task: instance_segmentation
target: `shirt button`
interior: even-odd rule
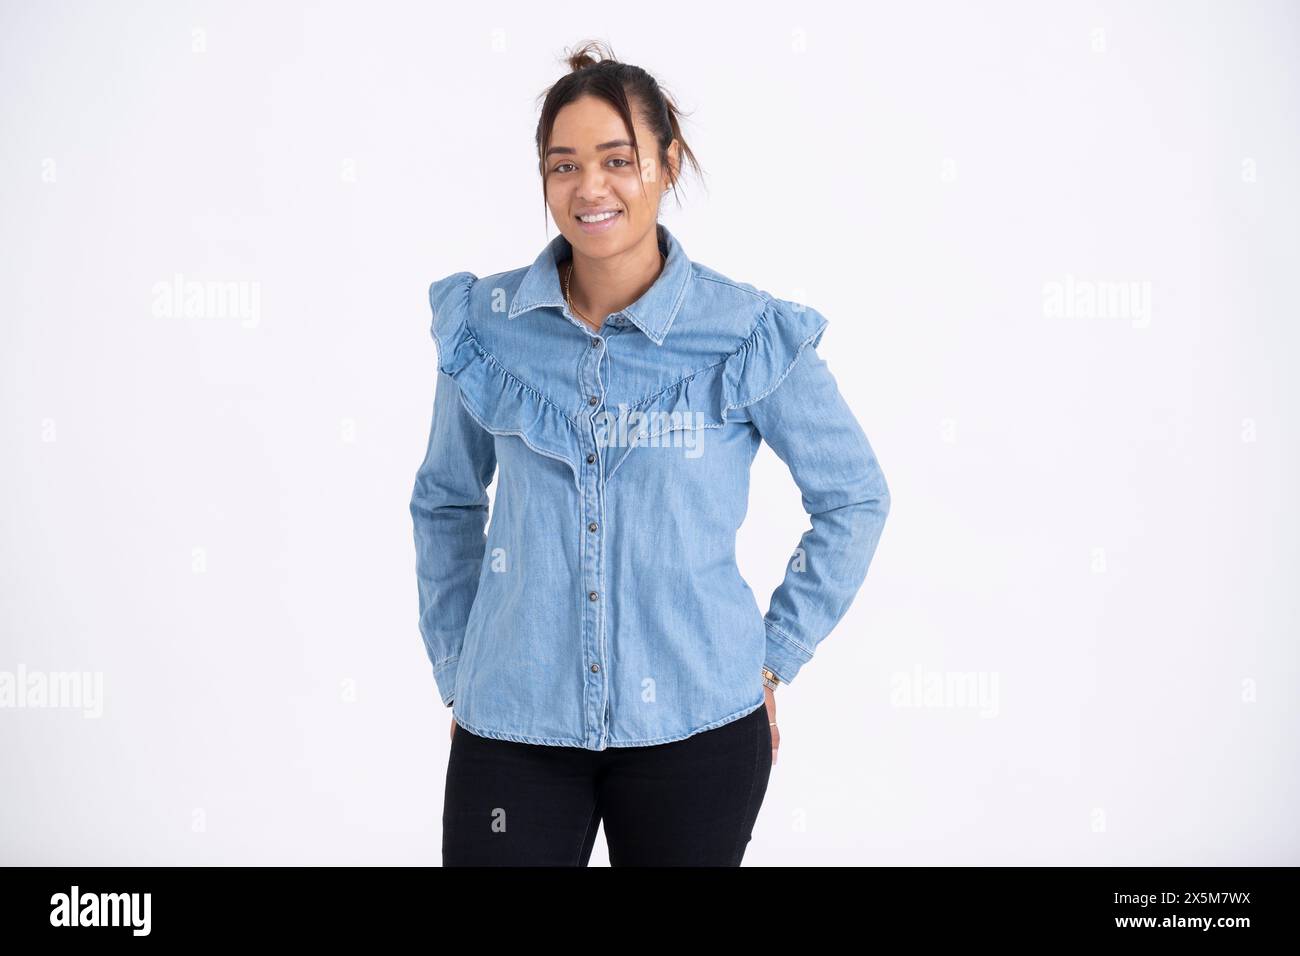
[[[589,453],[586,457],[587,463],[594,463],[596,459],[596,455],[593,453]]]
[[[594,406],[598,403],[599,399],[598,396],[589,396],[589,405]]]
[[[590,591],[588,597],[589,595],[589,600],[594,601],[598,600],[598,594],[594,591]]]
[[[592,664],[590,669],[594,673],[599,671],[599,664]]]
[[[592,532],[596,531],[598,527],[597,523],[593,521],[588,524],[588,530]]]
[[[600,348],[602,340],[598,338],[591,338],[591,346],[594,348]]]

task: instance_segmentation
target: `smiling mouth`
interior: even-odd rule
[[[578,221],[588,224],[595,224],[613,219],[622,214],[622,210],[611,210],[589,217],[585,217],[581,215],[574,216]]]

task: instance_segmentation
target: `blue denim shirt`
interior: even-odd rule
[[[660,223],[657,238],[667,260],[657,280],[637,302],[606,318],[598,335],[567,309],[557,266],[572,254],[568,240],[557,235],[530,266],[481,278],[461,271],[433,282],[429,291],[438,367],[430,436],[412,496],[420,629],[442,701],[465,730],[496,739],[597,750],[671,742],[739,719],[764,704],[763,665],[789,685],[847,610],[863,582],[889,508],[889,488],[871,447],[816,347],[828,322],[817,310],[778,298],[690,260],[676,238]],[[763,439],[789,468],[811,520],[764,615],[736,564],[735,539],[747,509],[750,466]],[[490,518],[487,486],[498,482]]]

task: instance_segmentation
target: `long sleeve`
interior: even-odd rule
[[[477,592],[481,565],[486,546],[485,528],[490,504],[486,491],[496,469],[494,437],[478,425],[462,404],[457,383],[448,373],[438,370],[428,449],[417,474],[410,506],[413,521],[419,603],[419,625],[441,699],[449,707],[453,701],[458,662],[469,614]]]
[[[820,324],[810,344],[806,341],[781,382],[763,397],[746,406],[750,419],[776,454],[785,462],[802,494],[802,505],[811,518],[811,527],[803,533],[781,584],[773,592],[765,618],[767,643],[766,664],[787,685],[848,610],[866,576],[891,504],[888,486],[867,437],[837,388],[836,380],[814,347],[825,321],[813,311],[812,318]]]

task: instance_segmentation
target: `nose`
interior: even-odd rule
[[[604,170],[597,166],[584,170],[579,181],[578,196],[582,202],[589,204],[604,200],[608,194]]]

